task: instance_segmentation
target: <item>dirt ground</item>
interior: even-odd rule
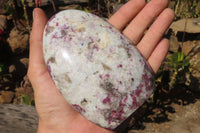
[[[135,122],[133,122],[132,126],[129,130],[128,133],[175,133],[179,132],[184,133],[199,133],[200,129],[199,125],[200,125],[200,98],[198,93],[194,93],[190,91],[187,90],[183,91],[183,90],[179,92],[170,92],[174,94],[175,95],[169,94],[172,96],[166,95],[163,97],[167,96],[167,98],[161,98],[161,97],[155,100],[155,101],[151,100],[142,107],[144,109],[139,109],[140,117],[137,117]],[[145,113],[140,113],[143,112]]]

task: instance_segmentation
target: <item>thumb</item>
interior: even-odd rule
[[[42,45],[43,41],[43,32],[46,24],[48,20],[45,14],[41,9],[37,8],[36,7],[33,11],[33,22],[32,31],[30,37],[30,45],[29,62],[29,69],[28,74],[30,75],[29,78],[31,79],[33,77],[40,75],[41,71],[46,71],[47,68],[46,67],[43,57]]]
[[[45,64],[45,62],[43,56],[42,44],[43,40],[43,33],[45,26],[47,22],[47,18],[45,14],[41,9],[37,8],[33,10],[33,18],[34,18],[31,35],[30,38],[30,48],[29,63],[28,76],[32,84],[34,90],[34,94],[36,106],[38,113],[40,118],[47,120],[47,119],[51,119],[51,117],[55,117],[55,114],[59,114],[58,112],[67,112],[65,113],[60,115],[67,115],[66,113],[72,113],[73,112],[71,107],[66,101],[57,88],[52,80],[50,75]],[[51,112],[52,113],[47,113],[47,112]]]
[[[30,45],[29,62],[28,75],[31,82],[34,88],[34,90],[37,94],[38,91],[40,94],[40,90],[41,86],[45,86],[46,85],[46,81],[51,82],[52,82],[46,66],[45,63],[43,56],[42,44],[43,42],[43,32],[48,19],[47,18],[45,14],[41,9],[37,8],[35,8],[33,12],[33,22],[32,31],[30,37]]]

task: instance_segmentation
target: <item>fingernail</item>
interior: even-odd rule
[[[33,11],[33,22],[35,19],[36,21],[38,17],[38,13],[37,8],[34,8]]]
[[[33,22],[35,18],[35,9],[33,9]]]

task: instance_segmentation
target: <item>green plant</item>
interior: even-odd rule
[[[172,54],[174,55],[169,56],[167,61],[166,64],[170,67],[172,74],[169,84],[169,88],[171,88],[175,85],[173,84],[184,81],[185,75],[189,70],[190,65],[189,61],[189,57],[186,57],[183,52],[178,52],[176,53]]]
[[[0,74],[3,70],[3,66],[4,65],[0,64]]]
[[[22,103],[26,105],[30,105],[35,106],[35,102],[33,98],[32,98],[30,94],[26,95],[28,94],[26,94],[22,96],[21,101]],[[32,92],[34,91],[32,87],[30,88]]]
[[[28,25],[29,26],[31,25],[29,24],[28,15],[27,15],[27,8],[26,8],[27,3],[26,2],[25,0],[21,0],[21,2],[23,6],[23,10],[24,10],[24,17]],[[29,28],[31,28],[29,27]]]
[[[6,66],[3,64],[0,63],[0,74],[2,74],[5,73],[6,70]],[[1,75],[0,76],[1,76]]]
[[[33,100],[32,99],[30,95],[24,95],[21,100],[23,104],[27,105],[31,105],[34,106],[35,105],[35,101]]]
[[[18,0],[8,0],[8,2],[4,4],[4,9],[7,13],[8,14],[13,18],[13,22],[16,28],[18,28],[17,25],[18,22],[19,24],[20,20],[20,19],[22,15],[20,14],[19,14],[21,9],[19,8],[22,8],[18,6],[17,1]],[[20,0],[23,10],[23,20],[24,18],[28,26],[28,30],[30,30],[30,24],[27,12],[27,4],[26,0]]]
[[[14,15],[15,7],[13,1],[9,2],[4,4],[4,10],[9,14],[13,16]]]
[[[76,8],[79,10],[82,10],[86,12],[90,12],[87,8],[83,8],[80,6]]]
[[[200,13],[198,9],[198,4],[200,1],[200,0],[173,0],[175,1],[174,10],[177,18],[182,17],[191,18],[195,18],[200,16]]]
[[[17,26],[17,22],[18,14],[16,13],[18,13],[16,9],[16,7],[15,0],[8,0],[8,2],[4,4],[4,9],[8,15],[10,15],[13,19],[13,23],[15,26],[16,28]]]

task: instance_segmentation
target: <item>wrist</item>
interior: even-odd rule
[[[113,131],[111,131],[104,128],[98,126],[89,121],[83,117],[78,117],[78,119],[74,120],[70,123],[66,124],[67,123],[62,123],[56,124],[58,123],[51,124],[53,123],[49,124],[49,122],[45,122],[39,121],[38,130],[38,132],[36,133],[116,133]]]

